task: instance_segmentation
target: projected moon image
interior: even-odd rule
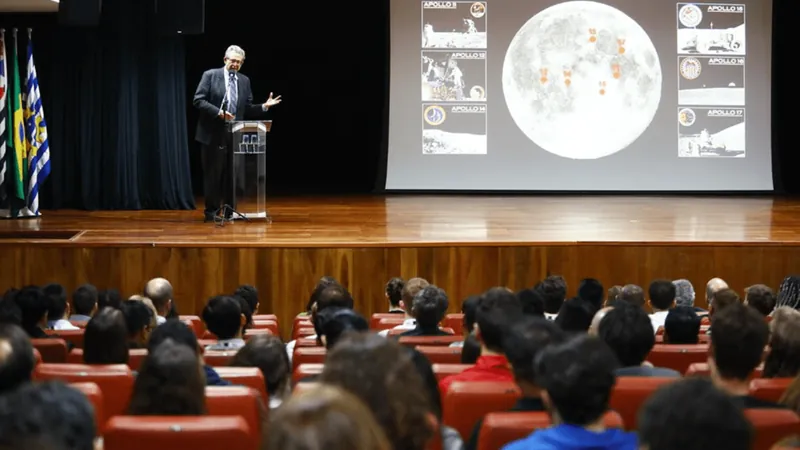
[[[599,159],[623,150],[639,138],[651,124],[661,100],[662,71],[656,48],[643,28],[626,14],[612,7],[592,1],[572,1],[555,5],[540,12],[523,25],[512,40],[504,59],[502,83],[506,104],[516,125],[533,143],[553,154],[569,159]]]

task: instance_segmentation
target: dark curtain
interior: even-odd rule
[[[45,111],[50,133],[52,174],[45,187],[42,204],[49,208],[75,208],[92,210],[139,209],[194,209],[188,151],[183,38],[157,34],[153,0],[118,0],[104,3],[100,27],[82,28],[56,27],[53,37],[52,62],[48,85],[42,87],[44,99],[50,92],[49,110]]]
[[[800,179],[796,175],[796,169],[800,163],[800,156],[795,150],[795,142],[791,142],[787,137],[787,131],[796,114],[791,108],[791,104],[793,96],[789,95],[790,89],[790,77],[793,73],[791,66],[794,62],[791,56],[793,51],[793,41],[790,35],[790,28],[795,25],[789,23],[789,18],[796,17],[796,13],[792,14],[789,7],[790,0],[774,0],[773,5],[772,64],[772,82],[771,86],[772,116],[772,152],[773,182],[776,193],[792,195],[800,194]]]

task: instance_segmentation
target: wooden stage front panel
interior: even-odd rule
[[[184,314],[199,313],[208,296],[232,291],[240,284],[255,284],[262,297],[261,313],[274,312],[285,324],[304,307],[314,282],[325,274],[337,277],[351,290],[362,314],[385,311],[384,284],[392,276],[421,276],[445,289],[451,299],[450,311],[456,312],[464,298],[493,286],[527,287],[549,274],[562,274],[568,281],[572,295],[581,277],[596,277],[605,285],[633,283],[646,287],[654,278],[689,278],[694,284],[702,307],[705,281],[718,275],[739,291],[750,284],[764,283],[776,288],[785,275],[800,272],[800,202],[757,198],[618,197],[446,197],[406,196],[402,197],[287,198],[270,201],[273,224],[236,222],[220,228],[203,221],[200,211],[93,212],[75,211],[46,211],[41,219],[0,221],[0,288],[58,281],[71,290],[87,280],[101,288],[118,288],[125,296],[139,292],[147,279],[160,275],[174,284],[179,311]]]

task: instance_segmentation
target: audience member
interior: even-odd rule
[[[14,390],[31,381],[36,362],[33,346],[28,336],[23,329],[14,324],[0,323],[0,395]]]
[[[108,307],[97,312],[88,322],[84,335],[83,359],[86,364],[102,365],[111,364],[127,364],[129,360],[128,334],[123,313],[117,309]]]
[[[609,306],[613,306],[616,301],[618,301],[622,290],[622,286],[615,285],[608,289],[607,296],[604,306],[608,307]]]
[[[151,334],[148,343],[148,354],[152,354],[155,348],[165,341],[170,340],[188,347],[193,350],[201,361],[205,374],[206,384],[210,386],[226,386],[232,384],[221,378],[217,372],[211,367],[205,364],[202,360],[202,353],[194,331],[181,321],[176,319],[170,319],[155,328]]]
[[[144,360],[134,384],[129,407],[128,414],[133,415],[164,416],[192,416],[206,414],[205,395],[206,380],[198,354],[190,348],[182,343],[167,339],[150,351]]]
[[[137,349],[146,348],[150,333],[155,327],[155,313],[142,302],[133,300],[128,300],[121,303],[120,310],[124,316],[127,334],[128,349]]]
[[[343,286],[336,284],[325,284],[317,286],[319,291],[312,295],[314,298],[314,306],[312,307],[311,322],[314,323],[316,315],[325,309],[331,307],[337,307],[353,309],[354,305],[354,301],[350,293]],[[290,362],[292,361],[296,340],[293,340],[286,344],[287,352]],[[317,339],[316,335],[312,336],[308,336],[308,338]]]
[[[255,367],[259,368],[264,378],[267,391],[269,395],[269,409],[276,409],[291,395],[291,368],[284,344],[278,337],[270,335],[257,335],[249,339],[245,346],[241,348],[231,360],[229,365],[233,367]]]
[[[412,303],[411,314],[415,320],[415,328],[402,333],[398,336],[446,336],[451,334],[440,329],[439,325],[446,315],[449,305],[449,301],[445,291],[433,285],[426,287],[416,294]]]
[[[600,324],[605,317],[607,313],[613,309],[613,306],[606,306],[597,311],[593,317],[589,327],[588,334],[592,335],[597,336],[599,332],[599,328]]]
[[[663,338],[665,344],[683,345],[696,344],[699,342],[699,336],[701,325],[701,319],[693,308],[688,306],[679,306],[670,310],[666,317],[664,324],[664,333]]]
[[[732,396],[736,403],[743,408],[771,408],[780,407],[777,404],[758,399],[749,395],[749,382],[753,372],[761,362],[764,349],[768,342],[769,330],[762,315],[756,311],[737,302],[729,305],[715,313],[710,326],[712,337],[710,345],[708,362],[712,379],[717,387]]]
[[[245,315],[242,311],[242,304],[235,297],[229,296],[216,296],[209,299],[201,313],[201,317],[207,328],[218,339],[217,343],[206,346],[206,351],[214,351],[237,350],[244,346],[243,334],[247,320]]]
[[[800,276],[791,275],[784,278],[779,288],[775,304],[775,308],[787,306],[797,310],[800,309]]]
[[[450,344],[450,347],[463,347],[465,342],[469,337],[473,335],[475,320],[476,322],[475,316],[480,295],[471,295],[462,302],[461,311],[463,315],[462,326],[462,332],[466,340]]]
[[[253,311],[250,305],[247,300],[242,297],[237,295],[233,295],[232,298],[236,300],[239,304],[241,312],[244,317],[245,321],[241,332],[243,338],[247,329],[251,329],[253,325]]]
[[[800,373],[800,311],[784,307],[778,309],[769,325],[771,331],[769,340],[768,353],[764,361],[762,378],[793,378]]]
[[[458,431],[444,424],[442,415],[443,411],[442,405],[441,394],[438,387],[438,381],[433,369],[432,364],[426,356],[420,352],[413,349],[408,349],[412,356],[412,360],[418,372],[422,378],[425,390],[431,403],[432,412],[436,419],[439,425],[439,433],[441,437],[442,444],[441,446],[442,450],[462,450],[464,447],[464,443]]]
[[[122,304],[122,298],[118,290],[114,289],[108,289],[98,292],[98,310],[102,309],[106,307],[110,307],[116,309],[120,309]]]
[[[531,318],[526,318],[511,329],[504,343],[505,354],[512,368],[515,380],[522,393],[521,397],[510,410],[521,412],[543,412],[547,410],[542,400],[541,389],[537,384],[535,362],[538,355],[548,346],[563,343],[566,339],[566,334],[557,326],[547,319]],[[483,423],[482,419],[475,424],[465,450],[476,450],[478,446],[479,433]]]
[[[593,303],[584,300],[578,297],[574,297],[564,302],[558,315],[554,322],[563,330],[570,333],[586,333],[590,328],[592,319],[598,310]]]
[[[404,304],[403,299],[403,290],[406,283],[401,277],[394,277],[388,281],[385,287],[385,295],[389,304],[388,313],[405,314],[407,305]]]
[[[724,289],[728,289],[728,284],[723,280],[719,278],[712,278],[707,282],[706,287],[706,303],[708,306],[710,312],[713,306],[716,296],[718,292]]]
[[[330,386],[320,385],[291,397],[283,407],[277,410],[271,418],[268,437],[268,450],[392,450],[392,446],[370,410],[364,405],[360,399],[347,391]]]
[[[685,279],[678,279],[673,281],[676,291],[676,306],[680,306],[693,308],[697,312],[707,312],[701,308],[695,306],[696,294],[695,290],[691,282]]]
[[[481,296],[476,313],[475,337],[481,344],[481,355],[473,366],[458,374],[448,376],[440,382],[440,388],[442,395],[446,395],[450,385],[456,381],[513,381],[513,375],[508,366],[508,362],[504,354],[503,342],[508,331],[523,316],[522,307],[516,295],[504,288],[491,288]]]
[[[72,301],[73,305],[72,310],[72,314],[69,318],[70,321],[77,322],[88,322],[98,309],[99,292],[95,286],[90,284],[83,284],[76,289],[72,295]]]
[[[260,307],[260,302],[259,298],[258,291],[254,286],[245,284],[240,286],[234,291],[233,295],[239,297],[243,299],[247,302],[250,311],[252,315],[257,315]]]
[[[690,377],[666,385],[657,390],[642,406],[637,419],[640,444],[648,450],[702,450],[713,449],[738,450],[750,450],[754,439],[754,432],[749,422],[731,398],[716,388],[707,378]]]
[[[619,296],[619,300],[633,305],[635,306],[644,307],[646,302],[644,290],[640,286],[632,284],[626,284],[622,289]]]
[[[650,285],[648,290],[649,300],[648,302],[653,312],[650,314],[650,318],[654,332],[664,325],[665,320],[668,313],[675,305],[676,297],[676,290],[674,285],[671,281],[665,280],[655,280]]]
[[[394,340],[367,333],[353,333],[345,337],[327,356],[321,379],[321,383],[340,387],[355,395],[368,406],[386,435],[394,450],[423,450],[434,433],[435,428],[431,422],[432,408],[421,377],[415,367],[410,353]]]
[[[553,427],[535,431],[526,438],[506,445],[503,450],[575,450],[579,449],[594,450],[639,450],[636,434],[617,429],[608,429],[604,423],[604,415],[608,411],[611,394],[616,381],[615,372],[618,366],[614,353],[599,339],[585,334],[578,335],[564,343],[548,346],[537,357],[535,365],[536,383],[542,390],[542,398],[552,418]]]
[[[147,282],[143,291],[143,295],[151,300],[156,310],[156,316],[157,324],[160,325],[166,322],[168,316],[173,306],[173,298],[174,294],[172,285],[166,278],[154,278]]]
[[[544,298],[539,290],[532,289],[523,289],[517,292],[516,294],[523,308],[523,312],[526,316],[539,317],[544,318]]]
[[[6,292],[4,296],[0,300],[0,324],[12,324],[22,327],[22,311],[16,301],[16,293],[19,292],[15,290],[12,292]]]
[[[48,449],[67,450],[94,450],[97,431],[93,408],[90,402],[83,393],[59,381],[40,382],[22,385],[19,389],[0,396],[0,447],[9,449],[42,450]]]
[[[589,302],[593,306],[595,310],[599,310],[603,305],[605,290],[599,280],[592,278],[586,278],[580,281],[578,289],[577,296],[583,300]]]
[[[473,335],[469,335],[462,343],[462,350],[460,362],[462,364],[476,364],[481,355],[482,347],[481,342]]]
[[[405,319],[404,323],[396,326],[392,329],[399,330],[412,330],[416,328],[417,323],[412,313],[414,298],[424,289],[430,285],[429,281],[418,277],[409,279],[405,284],[402,290],[402,302],[405,307]],[[384,337],[388,336],[389,330],[383,330],[378,333]]]
[[[608,312],[600,323],[598,330],[599,338],[604,341],[617,357],[620,367],[616,372],[616,376],[667,377],[681,377],[680,373],[671,369],[654,367],[645,360],[655,344],[655,337],[652,327],[652,322],[644,309],[634,305],[621,302]]]
[[[15,301],[20,309],[21,313],[21,326],[32,339],[43,339],[53,337],[44,332],[47,327],[47,316],[49,308],[49,300],[42,289],[36,286],[27,286],[20,290],[14,297]]]
[[[552,275],[547,277],[536,285],[533,289],[540,292],[544,298],[545,310],[545,317],[550,320],[555,320],[566,298],[567,292],[567,286],[564,278],[557,275]]]
[[[765,316],[769,316],[772,312],[775,306],[775,297],[773,291],[767,286],[763,284],[757,284],[747,287],[745,290],[745,295],[744,304],[753,308]]]
[[[54,330],[79,330],[80,328],[72,324],[68,319],[70,316],[70,308],[67,296],[67,291],[61,284],[55,283],[51,283],[44,286],[43,290],[48,299],[49,304],[48,313],[48,323],[47,328]]]
[[[369,324],[363,316],[351,309],[339,307],[325,308],[315,316],[314,328],[317,334],[318,344],[325,347],[330,351],[341,338],[347,334],[353,332],[365,332],[369,331]]]
[[[305,311],[298,314],[298,317],[310,317],[316,304],[316,300],[319,295],[326,287],[331,286],[340,286],[340,284],[334,277],[328,276],[323,276],[318,281],[313,290],[306,305]]]

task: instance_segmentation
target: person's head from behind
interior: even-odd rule
[[[723,289],[728,289],[728,284],[720,278],[716,277],[709,280],[706,285],[706,301],[710,309],[713,305],[716,295],[716,293]]]
[[[255,335],[249,339],[243,347],[232,358],[229,365],[235,367],[258,367],[264,376],[267,391],[272,398],[283,399],[290,393],[291,385],[291,367],[285,345],[278,337],[270,335]]]
[[[648,302],[654,312],[661,311],[666,311],[675,306],[676,296],[676,289],[674,284],[668,280],[654,280],[650,285],[648,289],[648,294],[649,298]]]
[[[249,307],[252,314],[257,314],[260,306],[260,302],[258,294],[258,290],[252,285],[241,285],[234,291],[233,295],[240,297],[246,301]]]
[[[619,296],[619,300],[640,307],[644,307],[646,302],[644,290],[640,286],[633,284],[628,284],[623,286]]]
[[[544,317],[545,312],[544,303],[544,298],[540,291],[530,288],[532,289],[523,289],[517,292],[516,294],[521,303],[524,315],[534,317]]]
[[[320,385],[294,395],[270,417],[268,443],[269,449],[294,450],[392,450],[392,446],[372,413],[359,398],[345,390],[331,386]]]
[[[545,307],[545,312],[549,314],[558,314],[566,298],[567,292],[567,285],[565,280],[563,277],[556,275],[552,275],[547,277],[536,285],[533,288],[541,293],[544,299]]]
[[[716,388],[707,378],[689,377],[668,384],[660,388],[648,398],[640,410],[637,421],[641,448],[647,450],[705,450],[710,449],[751,450],[754,436],[751,424],[744,415],[741,409],[728,395]]]
[[[586,278],[580,281],[578,289],[577,296],[582,299],[589,302],[594,305],[596,309],[602,308],[605,293],[605,289],[599,280],[592,278]]]
[[[0,324],[11,324],[19,326],[22,326],[22,311],[15,299],[15,295],[11,297],[7,295],[0,299]]]
[[[417,326],[426,332],[434,332],[438,330],[439,323],[444,319],[449,305],[449,301],[445,291],[432,284],[419,291],[412,301],[411,315],[416,319]]]
[[[764,362],[763,378],[792,378],[800,374],[800,312],[783,306],[776,311],[780,311],[768,326],[771,331],[767,356]]]
[[[675,287],[675,296],[676,306],[690,307],[693,308],[695,303],[696,295],[693,285],[689,280],[683,279],[679,279],[672,282]]]
[[[413,301],[417,294],[425,288],[431,285],[426,279],[417,277],[407,280],[401,291],[402,302],[408,314],[413,304]]]
[[[0,396],[0,446],[11,449],[94,450],[97,432],[95,424],[95,414],[91,403],[84,394],[59,380],[26,384],[13,391]]]
[[[42,289],[36,286],[27,286],[22,289],[15,295],[14,299],[21,312],[22,318],[21,326],[30,334],[36,329],[43,329],[47,328],[47,315],[49,308],[49,300]]]
[[[247,321],[245,314],[242,311],[242,306],[239,300],[231,296],[216,296],[209,299],[202,312],[201,317],[207,328],[211,332],[220,340],[227,340],[237,338],[241,338]]]
[[[98,292],[98,310],[102,309],[106,307],[111,307],[116,309],[120,309],[122,305],[122,298],[118,290],[114,289],[108,289]]]
[[[347,289],[340,285],[331,285],[322,289],[317,297],[314,311],[318,312],[330,307],[337,307],[353,309],[355,303],[351,294]]]
[[[773,310],[775,306],[775,296],[771,288],[762,284],[758,284],[747,287],[745,290],[745,295],[744,304],[753,308],[765,316],[768,316]]]
[[[422,353],[414,349],[409,348],[407,351],[411,356],[412,362],[422,379],[424,388],[426,392],[432,412],[437,419],[441,421],[443,411],[441,393],[439,389],[439,383],[430,360]]]
[[[233,295],[232,298],[234,298],[239,304],[241,312],[245,319],[245,323],[242,327],[241,333],[243,336],[246,330],[252,328],[253,324],[253,311],[250,305],[246,299],[237,295]]]
[[[504,354],[503,342],[508,329],[523,316],[521,303],[514,293],[503,287],[496,287],[488,290],[481,296],[476,313],[475,335],[482,345],[482,353],[485,357],[491,353]]]
[[[95,286],[90,284],[83,284],[74,291],[72,295],[72,313],[76,315],[81,315],[91,317],[98,309],[99,292]]]
[[[194,350],[196,354],[201,355],[200,348],[196,335],[193,330],[187,325],[181,321],[176,319],[170,319],[155,328],[150,335],[147,345],[148,354],[153,353],[158,346],[167,340],[171,340],[184,345]]]
[[[141,301],[128,300],[121,303],[120,311],[122,312],[125,322],[128,345],[133,348],[141,348],[146,346],[151,332],[153,328],[151,324],[155,321],[154,312]]]
[[[324,368],[320,379],[321,383],[340,387],[355,395],[368,406],[395,450],[423,450],[434,431],[431,421],[431,406],[423,381],[414,364],[410,352],[395,341],[370,333],[353,333],[343,338],[327,356]]]
[[[606,301],[604,306],[612,306],[617,301],[622,290],[622,286],[618,285],[615,285],[608,289]]]
[[[68,300],[68,294],[63,285],[56,283],[52,283],[46,285],[42,288],[49,301],[48,316],[48,321],[55,321],[69,318],[70,312],[70,308]]]
[[[611,392],[616,382],[615,371],[619,366],[612,350],[602,341],[595,337],[584,334],[575,336],[563,343],[548,346],[537,356],[535,367],[537,384],[542,390],[542,398],[556,424],[567,424],[583,427],[587,427],[599,421],[608,409]]]
[[[528,317],[514,325],[509,331],[504,342],[504,352],[513,371],[516,383],[520,386],[524,397],[539,397],[540,389],[536,382],[535,359],[547,346],[563,343],[566,339],[567,334],[551,321],[542,318]]]
[[[710,305],[709,315],[712,316],[718,313],[729,306],[735,304],[742,304],[739,295],[732,289],[726,287],[715,292],[713,301]]]
[[[385,295],[389,304],[390,309],[400,309],[405,307],[402,297],[403,289],[406,283],[401,277],[394,277],[388,281],[385,287]]]
[[[461,309],[463,316],[463,332],[465,336],[472,334],[474,330],[474,326],[476,322],[476,314],[480,296],[474,294],[463,301]]]
[[[87,324],[84,335],[84,349],[83,356],[85,364],[127,364],[129,360],[128,334],[124,315],[120,310],[108,307],[97,312]]]
[[[191,348],[182,343],[168,339],[149,352],[144,360],[135,381],[128,412],[131,415],[169,416],[188,415],[202,415],[206,413],[205,398],[206,380],[202,365],[197,353]]]
[[[607,313],[613,309],[613,306],[605,306],[596,312],[592,319],[588,332],[588,334],[596,336],[599,334],[599,328],[600,324],[605,317]]]
[[[323,276],[318,281],[311,293],[308,301],[306,305],[305,313],[311,314],[316,306],[317,299],[322,291],[326,288],[330,286],[341,286],[339,282],[333,277],[329,276]]]
[[[172,285],[166,278],[154,278],[147,282],[144,289],[143,294],[147,298],[151,299],[156,309],[159,316],[166,317],[172,307],[174,294]]]
[[[712,379],[720,386],[725,387],[730,384],[746,385],[748,379],[757,366],[761,363],[763,353],[769,337],[769,328],[761,314],[751,308],[747,307],[740,303],[733,303],[722,309],[712,318],[710,328],[712,336],[708,361]]]
[[[776,308],[786,306],[796,309],[800,309],[800,276],[792,275],[784,278],[784,279],[779,287],[775,305]]]
[[[13,390],[31,381],[36,362],[33,347],[29,337],[22,328],[13,324],[0,324],[0,395]]]
[[[349,333],[369,332],[369,323],[364,317],[352,309],[340,307],[330,307],[324,309],[315,316],[314,325],[315,330],[319,344],[330,350],[337,344],[342,337]]]
[[[573,297],[564,302],[554,322],[563,330],[570,333],[584,333],[588,331],[591,325],[592,320],[598,310],[593,303],[584,300],[578,297]]]
[[[669,344],[681,345],[694,344],[698,344],[701,324],[701,319],[693,308],[688,306],[679,306],[670,310],[666,317],[664,325],[664,343]]]
[[[598,337],[613,351],[622,367],[631,367],[640,366],[645,360],[655,344],[655,335],[649,315],[643,308],[622,302],[608,312],[600,323],[598,330]]]

